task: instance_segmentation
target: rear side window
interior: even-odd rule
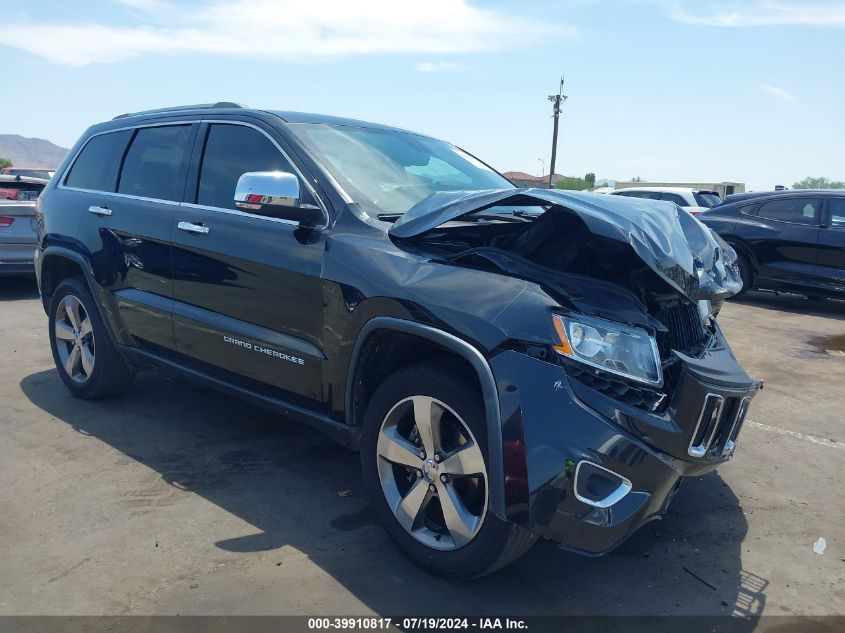
[[[182,201],[188,164],[192,127],[188,125],[176,125],[142,128],[138,129],[125,158],[119,181],[118,193],[165,200]]]
[[[801,224],[813,224],[817,223],[819,208],[819,203],[818,199],[806,198],[792,197],[769,201],[763,204],[759,209],[757,215],[761,217],[773,220]]]
[[[723,202],[716,192],[702,191],[694,192],[694,197],[698,206],[710,208],[717,206]]]
[[[683,197],[678,194],[664,192],[660,194],[660,200],[672,202],[680,206],[689,206],[689,204]]]
[[[227,124],[215,124],[210,126],[203,156],[198,187],[197,203],[202,205],[235,210],[234,195],[237,182],[241,175],[247,172],[260,171],[282,171],[295,174],[294,169],[279,150],[264,134],[250,127]]]
[[[645,199],[660,200],[660,192],[642,191],[634,191],[629,194],[630,196]]]
[[[115,188],[116,178],[122,156],[131,135],[131,129],[97,135],[87,142],[76,159],[65,182],[65,186],[98,191],[114,192]]]

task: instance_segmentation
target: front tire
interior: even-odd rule
[[[361,458],[366,490],[387,532],[407,556],[429,572],[448,577],[475,577],[489,573],[515,560],[529,549],[538,538],[525,529],[497,518],[488,509],[489,485],[485,415],[478,388],[456,365],[447,361],[427,361],[400,369],[379,386],[368,404],[362,428]]]
[[[136,372],[121,356],[110,339],[87,285],[80,278],[71,278],[62,282],[53,292],[49,310],[49,335],[52,353],[60,377],[74,396],[85,399],[95,399],[119,394],[126,391],[134,378]]]

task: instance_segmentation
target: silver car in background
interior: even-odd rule
[[[47,183],[47,179],[7,175],[0,175],[0,276],[15,275],[34,275],[33,255],[37,245],[36,226],[36,200],[41,191]]]

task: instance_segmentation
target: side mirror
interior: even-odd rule
[[[240,176],[235,189],[234,204],[237,209],[260,215],[295,221],[306,227],[316,227],[323,219],[322,210],[317,205],[303,203],[301,199],[299,179],[294,174],[278,171],[273,172],[248,172]]]

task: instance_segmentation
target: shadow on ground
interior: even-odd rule
[[[16,276],[4,277],[0,276],[0,301],[12,301],[28,299],[35,299],[39,297],[38,287],[35,278],[31,276]]]
[[[761,291],[750,291],[738,299],[732,299],[728,301],[780,312],[841,319],[845,321],[845,300],[822,299],[818,300],[811,300],[799,295]]]
[[[68,395],[54,370],[33,374],[23,379],[20,387],[32,403],[82,434],[95,437],[159,473],[172,486],[194,493],[254,526],[255,535],[218,541],[214,546],[231,553],[268,552],[287,545],[303,553],[368,608],[380,613],[451,614],[697,614],[751,616],[763,613],[767,581],[742,569],[741,548],[748,527],[737,498],[717,473],[684,482],[665,520],[651,523],[610,556],[593,560],[560,551],[552,542],[541,542],[519,562],[491,576],[467,582],[453,582],[431,577],[409,563],[392,544],[371,513],[363,493],[358,456],[332,443],[314,430],[285,421],[262,410],[156,371],[142,372],[132,391],[122,398],[96,402],[77,401]],[[196,529],[195,539],[203,539],[203,531],[186,517],[186,529]]]

